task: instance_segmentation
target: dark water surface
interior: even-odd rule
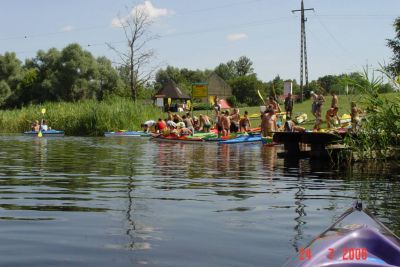
[[[276,153],[280,148],[257,145],[177,144],[157,143],[146,139],[124,138],[41,138],[18,136],[0,136],[0,266],[183,266],[279,266],[300,247],[307,243],[330,224],[357,198],[362,198],[377,217],[391,229],[400,235],[400,178],[396,164],[359,164],[347,169],[334,167],[328,162],[277,158]]]

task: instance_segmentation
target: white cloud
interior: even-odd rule
[[[248,35],[244,33],[234,33],[236,34],[231,34],[226,36],[226,39],[230,41],[237,41],[239,40],[248,38]]]
[[[128,20],[133,17],[134,17],[137,12],[142,12],[148,16],[149,20],[154,20],[160,17],[161,17],[174,14],[174,11],[169,9],[163,8],[156,8],[150,1],[146,0],[143,4],[140,4],[134,7],[131,11],[129,15],[122,17],[113,18],[111,24],[114,27],[120,27]]]
[[[73,30],[73,27],[70,25],[66,25],[68,26],[64,26],[61,30],[64,32],[69,32]]]

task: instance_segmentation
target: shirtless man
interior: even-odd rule
[[[275,113],[280,113],[281,111],[279,104],[274,99],[272,96],[270,96],[268,102],[268,104],[270,107],[271,105]]]
[[[359,125],[361,120],[360,115],[362,112],[363,111],[359,108],[357,106],[355,102],[351,102],[351,117],[352,131],[354,132],[358,130],[359,129]]]
[[[239,130],[240,115],[238,109],[234,107],[232,115],[230,117],[230,121],[231,123],[230,128],[230,132],[238,132]]]
[[[340,119],[338,115],[337,116],[338,108],[338,97],[334,91],[331,92],[332,97],[331,108],[333,108],[334,109],[336,113],[334,115],[339,123],[340,125]]]
[[[215,120],[216,126],[215,124],[218,134],[219,138],[223,133],[222,119],[223,115],[216,109],[215,108],[216,117],[215,115]]]
[[[276,122],[276,118],[275,111],[270,107],[269,106],[262,117],[261,127],[262,135],[263,137],[272,136],[272,133],[276,131],[277,127]]]
[[[226,110],[224,115],[222,116],[221,117],[222,131],[222,135],[224,136],[228,136],[230,133],[230,126],[231,124],[229,116],[229,112],[230,111]]]

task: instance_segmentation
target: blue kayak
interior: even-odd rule
[[[148,137],[152,136],[148,133],[141,131],[119,131],[115,132],[105,132],[104,135],[106,137]]]
[[[372,215],[367,209],[363,208],[361,202],[357,202],[354,206],[346,211],[333,225],[313,240],[308,246],[299,249],[299,254],[282,266],[286,267],[378,267],[391,267],[400,266],[400,239],[392,232]]]
[[[41,130],[42,136],[63,136],[65,135],[64,131],[53,130],[52,128],[52,130],[42,131]],[[27,131],[23,133],[26,135],[34,136],[38,136],[39,132],[37,131]]]
[[[219,144],[228,144],[247,143],[255,143],[262,142],[262,138],[261,135],[257,134],[253,135],[241,135],[235,138],[230,139],[221,141],[219,141]]]

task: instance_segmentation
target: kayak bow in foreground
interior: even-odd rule
[[[389,267],[400,266],[400,239],[392,232],[374,217],[367,209],[363,208],[361,202],[357,202],[354,206],[348,210],[330,227],[316,238],[305,248],[300,248],[299,253],[295,258],[288,261],[283,267],[385,267]]]

